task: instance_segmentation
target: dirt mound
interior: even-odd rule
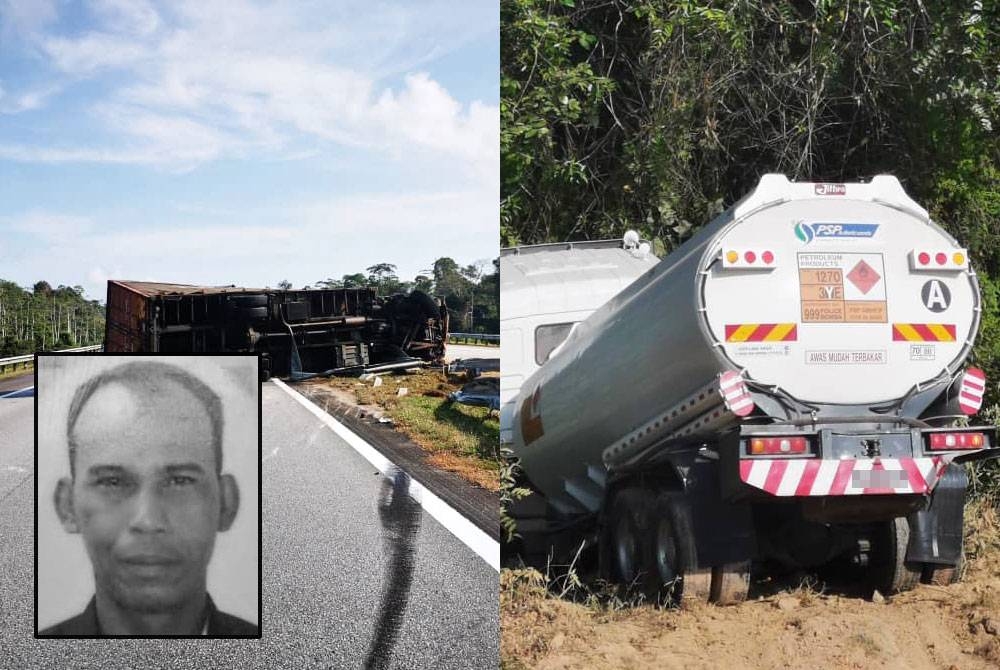
[[[701,605],[683,611],[649,606],[626,607],[614,601],[570,602],[553,595],[542,575],[533,570],[505,570],[501,577],[502,667],[552,669],[588,667],[650,669],[726,668],[731,669],[782,668],[810,670],[832,668],[971,669],[1000,667],[1000,536],[994,507],[969,509],[970,524],[977,526],[966,543],[970,558],[964,582],[946,587],[921,585],[912,591],[890,598],[865,598],[819,592],[809,586],[787,589],[732,607]]]

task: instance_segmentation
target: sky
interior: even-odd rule
[[[393,263],[401,279],[411,280],[445,255],[464,265],[496,258],[499,247],[499,13],[497,0],[394,2],[302,2],[102,0],[0,0],[0,277],[30,288],[36,281],[84,287],[87,298],[104,300],[108,278],[209,285],[274,286],[285,278],[297,287],[357,272],[377,263]]]

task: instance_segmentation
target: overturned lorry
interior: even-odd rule
[[[523,385],[515,401],[511,446],[532,495],[510,506],[520,537],[505,551],[571,558],[581,545],[595,547],[605,577],[655,593],[726,603],[746,598],[751,562],[761,561],[801,570],[841,564],[862,572],[883,594],[904,590],[920,581],[949,582],[960,575],[966,473],[961,463],[997,456],[995,428],[967,424],[981,406],[986,382],[981,370],[966,365],[981,317],[980,293],[966,251],[907,196],[896,178],[882,175],[865,184],[792,183],[783,175],[765,175],[753,191],[573,329],[564,344]]]
[[[443,301],[418,291],[381,298],[373,288],[353,288],[302,290],[251,289],[232,286],[219,287],[112,280],[108,282],[105,352],[241,352],[262,354],[262,377],[279,376],[302,378],[316,374],[348,374],[406,368],[426,363],[443,364],[449,317]]]

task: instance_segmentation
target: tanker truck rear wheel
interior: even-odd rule
[[[923,565],[906,562],[905,557],[910,535],[909,525],[905,517],[899,517],[885,523],[879,527],[873,539],[873,555],[870,569],[873,587],[884,594],[893,594],[911,590],[920,581]]]
[[[677,493],[663,493],[658,497],[654,515],[653,554],[657,578],[664,595],[675,602],[679,600],[682,605],[692,605],[698,603],[707,603],[711,597],[712,579],[712,568],[699,568],[691,569],[684,567],[695,563],[694,537],[685,516],[677,513],[675,505]]]
[[[730,563],[712,569],[712,585],[710,598],[712,602],[721,605],[735,604],[746,600],[749,588],[750,568],[750,561]]]
[[[649,555],[647,538],[649,533],[647,526],[649,496],[637,489],[625,489],[616,494],[609,511],[606,529],[604,533],[606,576],[626,589],[637,588],[641,593],[649,594],[651,580]]]
[[[938,586],[946,586],[960,581],[961,579],[965,561],[965,552],[963,548],[959,556],[957,564],[954,566],[941,565],[928,563],[924,564],[921,581],[926,584],[930,584]]]

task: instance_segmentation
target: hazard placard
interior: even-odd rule
[[[884,264],[882,254],[874,253],[798,253],[802,322],[811,323],[887,323],[887,310]]]

